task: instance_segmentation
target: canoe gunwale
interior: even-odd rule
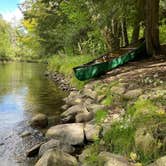
[[[138,49],[136,48],[137,49],[129,50],[131,51],[124,53],[126,54],[119,55],[119,56],[114,58],[110,60],[105,62],[98,63],[94,64],[96,63],[92,64],[94,61],[99,59],[108,54],[109,53],[104,54],[101,56],[87,63],[80,66],[74,67],[73,69],[75,70],[79,68],[85,68],[86,67],[99,65],[108,63],[114,60],[122,57],[132,53],[132,52],[136,52],[134,51]],[[108,52],[111,53],[113,52]]]

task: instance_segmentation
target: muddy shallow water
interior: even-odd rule
[[[27,149],[28,149],[37,143],[43,141],[43,137],[41,132],[33,129],[28,126],[27,121],[34,115],[38,113],[44,113],[51,117],[58,117],[61,111],[60,107],[64,104],[62,100],[66,94],[59,89],[55,84],[44,77],[44,73],[46,66],[41,64],[21,63],[12,63],[8,64],[0,64],[0,166],[20,166],[33,165],[35,159],[25,159],[25,153]],[[33,134],[25,138],[23,138],[19,135],[24,131],[29,131]]]

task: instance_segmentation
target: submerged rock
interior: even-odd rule
[[[38,114],[32,118],[31,122],[30,120],[30,124],[32,127],[36,127],[43,128],[47,127],[48,123],[48,117],[44,114],[40,114],[42,113]]]
[[[66,153],[62,151],[53,150],[49,150],[44,153],[44,154],[39,160],[36,164],[35,166],[77,166],[78,164],[76,158],[72,156],[71,155]]]
[[[84,137],[83,124],[79,123],[73,123],[71,124],[63,124],[55,126],[54,126],[49,129],[48,130],[46,134],[46,137],[51,138],[57,139],[64,143],[66,143],[70,145],[78,145],[83,143],[84,141]]]

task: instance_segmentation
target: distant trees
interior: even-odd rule
[[[2,16],[0,16],[0,58],[8,58],[14,56],[14,44],[15,36],[13,30],[10,25],[3,20]]]

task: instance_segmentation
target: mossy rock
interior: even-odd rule
[[[154,153],[156,151],[158,151],[157,144],[157,140],[154,138],[152,133],[147,130],[147,128],[139,128],[138,130],[137,128],[137,132],[136,130],[134,141],[135,139],[135,145],[138,150],[144,153],[144,155],[148,155]]]

